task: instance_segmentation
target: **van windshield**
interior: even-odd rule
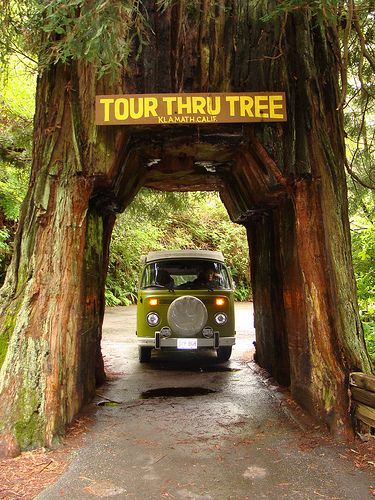
[[[168,260],[155,262],[148,264],[145,269],[142,277],[141,288],[193,289],[231,289],[231,284],[226,267],[221,263],[213,261],[209,261],[182,259],[175,260],[169,259]]]

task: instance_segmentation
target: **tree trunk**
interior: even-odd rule
[[[37,111],[35,122],[34,159],[29,191],[23,205],[15,246],[13,259],[1,292],[0,336],[2,346],[0,416],[2,437],[1,453],[12,454],[32,446],[50,445],[55,437],[63,432],[66,425],[95,392],[95,380],[104,381],[104,372],[100,349],[101,325],[104,313],[104,286],[109,242],[114,216],[102,210],[99,214],[95,203],[89,203],[97,180],[92,165],[93,122],[88,122],[85,130],[82,126],[84,116],[93,112],[89,102],[82,101],[70,91],[73,75],[83,81],[83,92],[87,91],[88,69],[83,66],[68,71],[61,67],[44,74],[38,84]]]
[[[38,85],[32,175],[17,234],[13,259],[0,295],[0,339],[1,345],[0,420],[3,454],[34,446],[51,444],[83,404],[94,395],[95,379],[102,382],[104,373],[100,349],[101,327],[104,310],[104,286],[110,237],[116,211],[123,210],[143,184],[169,190],[218,188],[232,220],[246,225],[251,249],[258,359],[281,383],[289,384],[296,400],[337,432],[349,432],[347,381],[349,370],[371,371],[358,315],[350,250],[344,166],[343,120],[338,105],[338,44],[335,32],[323,19],[320,25],[307,6],[265,23],[262,18],[274,9],[277,2],[264,0],[259,2],[228,0],[189,2],[182,0],[161,13],[154,0],[145,0],[150,37],[140,56],[132,58],[117,78],[97,80],[96,68],[80,61],[57,65],[42,72]],[[288,122],[283,124],[154,127],[95,127],[94,122],[94,94],[224,90],[233,91],[287,91]],[[213,163],[215,176],[203,168],[201,161]]]

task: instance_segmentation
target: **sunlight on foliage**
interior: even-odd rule
[[[375,229],[373,225],[369,224],[368,219],[361,217],[357,215],[351,225],[353,261],[357,286],[361,318],[364,327],[365,337],[369,353],[375,364],[375,264]]]
[[[28,182],[28,174],[24,171],[14,167],[12,164],[0,162],[0,207],[6,218],[14,221],[18,221],[20,206],[25,196]]]
[[[13,57],[8,68],[8,77],[0,89],[0,96],[4,106],[7,108],[8,112],[16,116],[24,118],[26,120],[32,120],[34,115],[35,105],[36,71],[27,67],[17,58]]]
[[[12,242],[16,230],[21,204],[26,193],[31,165],[32,137],[36,79],[35,73],[28,68],[15,56],[9,57],[8,77],[0,80],[0,284],[2,283],[12,254]]]
[[[0,158],[0,285],[4,278],[7,265],[9,264],[12,253],[11,243],[14,236],[19,215],[20,207],[26,193],[28,178],[28,172],[15,166],[11,163],[2,162]]]

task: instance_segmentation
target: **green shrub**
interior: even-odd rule
[[[361,219],[354,230],[352,228],[352,249],[355,274],[357,285],[359,305],[361,313],[360,314],[364,330],[365,338],[368,351],[373,362],[375,363],[375,310],[374,306],[375,302],[375,270],[374,266],[375,258],[375,230],[373,225],[365,225]]]
[[[196,248],[222,251],[237,285],[236,294],[237,301],[250,299],[249,264],[247,242],[245,229],[241,226],[232,223],[229,219],[227,212],[216,193],[162,193],[143,189],[125,213],[120,216],[115,227],[111,244],[109,268],[106,286],[106,305],[125,305],[136,300],[136,288],[141,266],[140,257],[151,250]]]
[[[364,321],[362,322],[364,330],[365,338],[368,352],[373,363],[375,363],[375,320],[371,321]]]

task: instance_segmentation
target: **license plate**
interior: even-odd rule
[[[187,339],[181,338],[183,339],[177,339],[177,348],[180,349],[197,349],[197,339],[193,338],[191,339]]]

